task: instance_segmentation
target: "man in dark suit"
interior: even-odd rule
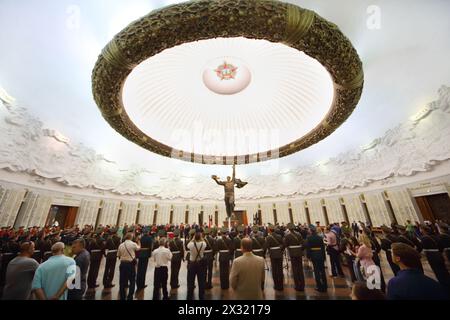
[[[389,281],[387,288],[387,298],[390,300],[448,300],[449,296],[444,287],[434,280],[424,275],[423,271],[421,269],[421,255],[412,247],[403,243],[394,243],[392,246],[392,253],[393,261],[399,265],[400,270],[396,276]]]
[[[316,290],[320,292],[327,292],[327,278],[325,270],[325,262],[324,264],[326,258],[325,253],[325,246],[322,238],[317,235],[317,231],[315,227],[312,227],[310,231],[311,233],[307,238],[304,246],[306,250],[307,257],[312,261],[314,270],[314,275],[316,283]]]
[[[120,238],[117,234],[117,229],[110,229],[109,231],[110,235],[106,238],[106,259],[104,272],[103,279],[103,285],[105,289],[111,288],[115,286],[112,282],[114,278],[115,270],[117,259],[117,250],[121,242]]]
[[[145,283],[146,274],[148,266],[148,261],[151,256],[153,239],[149,234],[150,229],[146,228],[143,230],[143,234],[140,240],[141,246],[138,255],[138,262],[137,267],[136,282],[137,290],[144,290],[147,286]]]
[[[425,225],[421,225],[420,230],[423,235],[420,239],[425,255],[431,268],[435,274],[437,279],[442,286],[446,287],[450,293],[450,275],[446,267],[445,261],[441,251],[439,247],[439,238],[432,232],[431,228]]]
[[[276,232],[275,227],[271,225],[269,228],[269,234],[266,239],[266,245],[268,249],[271,262],[272,274],[274,285],[274,289],[278,291],[282,291],[284,289],[283,280],[284,282],[283,265],[283,252],[284,246],[282,237]]]
[[[290,257],[295,287],[295,291],[304,291],[305,286],[305,282],[303,268],[302,260],[303,254],[303,239],[300,233],[295,231],[295,225],[291,222],[288,226],[289,232],[284,238],[284,244],[288,251]]]
[[[358,238],[358,234],[359,230],[358,224],[354,221],[353,220],[351,227],[353,232],[353,236],[357,238]]]
[[[228,236],[228,228],[221,228],[221,235],[217,241],[217,245],[219,253],[219,267],[220,279],[221,289],[225,290],[229,288],[229,279],[230,263],[232,255],[232,248],[233,244],[231,239]]]
[[[215,254],[217,253],[217,247],[216,238],[215,240],[213,236],[211,236],[211,229],[209,228],[205,228],[204,232],[206,245],[205,256],[207,267],[206,272],[207,270],[206,284],[205,288],[208,289],[212,289],[212,284],[213,266]]]
[[[90,264],[87,282],[88,284],[88,289],[94,289],[98,287],[97,280],[100,266],[105,250],[104,240],[102,234],[102,230],[98,229],[89,240],[87,248],[90,254]]]
[[[173,238],[169,240],[169,248],[172,253],[171,268],[170,283],[171,289],[176,289],[180,287],[179,282],[179,272],[181,265],[181,263],[184,259],[184,254],[185,252],[182,240],[180,238],[180,229],[175,229],[173,233]]]

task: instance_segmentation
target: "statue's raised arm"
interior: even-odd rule
[[[211,178],[219,185],[224,185],[224,182],[220,181],[217,175],[212,175]]]

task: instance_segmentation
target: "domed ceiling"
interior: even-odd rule
[[[221,190],[210,191],[209,176],[215,174],[224,177],[230,173],[230,167],[193,164],[163,157],[143,149],[125,139],[106,123],[92,98],[91,73],[99,54],[112,37],[134,20],[153,10],[179,1],[117,0],[100,1],[74,0],[28,2],[3,0],[0,6],[0,86],[14,98],[17,114],[39,120],[46,133],[63,141],[68,155],[76,154],[79,158],[64,161],[86,161],[92,165],[77,169],[78,180],[70,171],[53,173],[48,163],[36,161],[29,165],[17,159],[14,167],[11,155],[3,151],[5,167],[36,173],[71,185],[90,186],[126,193],[140,193],[169,198],[186,197],[221,198]],[[299,137],[316,125],[328,111],[332,97],[330,76],[318,62],[301,54],[292,54],[293,49],[280,44],[269,44],[265,41],[233,38],[185,44],[149,59],[135,69],[126,82],[123,93],[125,107],[135,123],[147,134],[183,149],[195,151],[205,147],[198,144],[196,139],[183,139],[183,132],[192,132],[199,114],[207,120],[203,125],[211,129],[229,122],[235,137],[248,130],[283,130],[278,139],[284,143]],[[450,2],[412,0],[390,1],[351,0],[339,2],[305,0],[290,2],[315,12],[338,26],[354,45],[364,65],[365,87],[359,104],[347,121],[332,134],[317,144],[296,154],[281,159],[238,167],[238,176],[256,181],[252,190],[251,184],[242,191],[242,196],[250,198],[319,191],[332,185],[325,173],[311,190],[301,184],[302,173],[319,169],[323,174],[331,160],[370,149],[374,140],[385,136],[386,132],[410,121],[432,101],[449,98],[437,94],[440,86],[450,84],[450,66],[448,62],[450,27]],[[240,85],[226,89],[218,84],[216,71],[228,64],[237,67]],[[211,138],[210,150],[223,155],[252,152],[248,145],[221,143]],[[263,140],[262,144],[250,145],[255,151],[266,149],[271,140]],[[339,166],[332,166],[333,176],[348,177],[348,171],[339,175]],[[288,84],[286,91],[273,94],[274,87]],[[386,150],[392,163],[401,157]],[[164,109],[164,99],[171,101],[174,108]],[[155,85],[153,90],[139,90],[147,87],[149,80]],[[248,101],[250,94],[256,92],[258,101]],[[101,180],[91,172],[104,170]],[[51,152],[58,152],[59,145],[50,145]],[[292,95],[303,103],[292,105]],[[241,105],[256,106],[247,108],[243,114]],[[91,177],[89,183],[81,181],[87,176]],[[25,107],[27,116],[23,115],[20,107]],[[163,189],[169,181],[173,188]],[[98,168],[98,158],[105,159]],[[119,182],[114,182],[114,177],[122,177]],[[144,102],[155,101],[150,107]],[[197,184],[205,185],[192,191]],[[420,158],[417,163],[430,160]],[[175,185],[180,180],[179,190]],[[239,119],[234,115],[239,111]]]
[[[147,60],[132,71],[131,75],[127,78],[122,95],[125,109],[133,122],[149,136],[160,142],[188,152],[224,156],[242,155],[263,152],[291,143],[316,127],[325,117],[332,105],[334,89],[332,79],[324,67],[316,60],[297,50],[282,44],[271,43],[267,41],[241,38],[220,38],[188,43],[169,49]],[[234,70],[229,81],[218,68]]]

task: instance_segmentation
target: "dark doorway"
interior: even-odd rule
[[[136,216],[135,224],[139,224],[140,219],[141,211],[142,210],[138,209]]]
[[[305,207],[305,212],[308,225],[311,225],[311,221],[309,209],[308,207]]]
[[[450,198],[447,192],[442,194],[438,194],[427,196],[416,197],[415,199],[424,220],[427,220],[433,222],[438,219],[441,220],[450,220]]]
[[[236,210],[235,212],[234,210],[234,215],[235,219],[239,226],[240,225],[248,225],[248,223],[247,212],[244,210]]]
[[[51,206],[47,220],[45,225],[53,225],[57,222],[61,228],[70,228],[74,227],[78,210],[78,207],[58,206]]]
[[[391,202],[388,198],[386,201],[386,202],[389,215],[391,222],[391,223],[398,224],[398,222],[396,218],[395,213]]]
[[[95,227],[97,228],[99,225],[99,223],[102,211],[102,208],[99,208],[98,210],[97,219],[96,217]]]
[[[201,210],[198,216],[198,219],[199,225],[203,225],[204,219],[204,212],[202,211]]]
[[[122,209],[119,209],[118,215],[117,217],[116,226],[119,226],[120,224],[122,213]]]
[[[172,210],[170,211],[169,224],[172,224],[173,222],[173,217],[174,211]]]
[[[293,212],[292,213],[292,208],[289,208],[289,215],[290,223],[294,223]]]
[[[349,224],[350,224],[349,218],[348,217],[348,213],[345,205],[343,204],[341,204],[342,211],[344,216],[345,221]]]
[[[154,213],[153,220],[153,224],[156,225],[157,218],[158,210],[155,210]]]
[[[322,206],[323,215],[324,217],[326,226],[329,226],[330,225],[330,221],[329,220],[326,206]]]
[[[364,221],[365,224],[369,223],[372,226],[373,225],[372,222],[366,202],[362,202],[362,206],[364,214],[366,221]]]

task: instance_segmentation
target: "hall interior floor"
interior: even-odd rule
[[[270,271],[266,269],[266,278],[264,294],[266,300],[349,300],[350,298],[352,284],[350,278],[347,267],[343,266],[346,279],[338,277],[334,278],[328,275],[328,291],[325,293],[320,293],[315,290],[315,282],[311,263],[304,259],[305,286],[305,292],[297,292],[294,288],[294,284],[290,266],[286,268],[287,262],[285,258],[283,265],[284,265],[284,291],[277,291],[273,289],[273,279]],[[94,290],[88,290],[84,298],[86,300],[119,300],[119,262],[117,263],[115,275],[113,283],[117,285],[111,289],[103,289],[102,282],[105,259],[102,259],[99,276],[97,282],[100,286]],[[205,291],[205,300],[232,300],[232,293],[231,289],[227,290],[220,289],[219,264],[215,261],[213,272],[213,288]],[[181,267],[179,276],[180,288],[174,290],[170,290],[170,284],[168,287],[169,293],[172,300],[185,300],[187,295],[187,263],[183,262]],[[136,292],[135,299],[140,300],[149,300],[153,298],[153,284],[154,262],[150,258],[146,278],[147,289]],[[381,258],[382,268],[386,283],[394,276],[387,262],[383,253],[380,257]],[[426,275],[435,279],[435,276],[425,258],[422,261]],[[266,257],[266,267],[270,267],[270,259]],[[197,299],[198,296],[196,288],[194,295]]]

